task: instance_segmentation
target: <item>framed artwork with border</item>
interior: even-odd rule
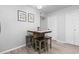
[[[34,14],[30,13],[28,13],[28,22],[34,23]]]
[[[17,10],[18,20],[19,21],[25,22],[27,19],[27,13],[23,11],[19,10]]]

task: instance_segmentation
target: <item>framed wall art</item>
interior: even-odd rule
[[[30,13],[28,13],[28,22],[34,23],[34,14]]]
[[[23,11],[19,10],[17,11],[18,13],[18,21],[23,21],[24,23],[27,19],[27,13]]]

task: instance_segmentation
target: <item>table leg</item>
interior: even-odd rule
[[[50,37],[50,48],[52,48],[52,39]]]

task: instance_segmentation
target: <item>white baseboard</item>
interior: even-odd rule
[[[22,44],[24,45],[18,46],[18,47],[7,50],[0,52],[0,54],[2,54],[15,50],[22,47],[26,46],[26,44]]]
[[[66,41],[56,40],[57,41],[63,43],[68,43]]]

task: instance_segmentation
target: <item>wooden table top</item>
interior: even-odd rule
[[[28,30],[28,32],[38,33],[42,34],[40,33],[49,33],[53,31],[49,30],[41,30],[37,31],[33,30]]]

